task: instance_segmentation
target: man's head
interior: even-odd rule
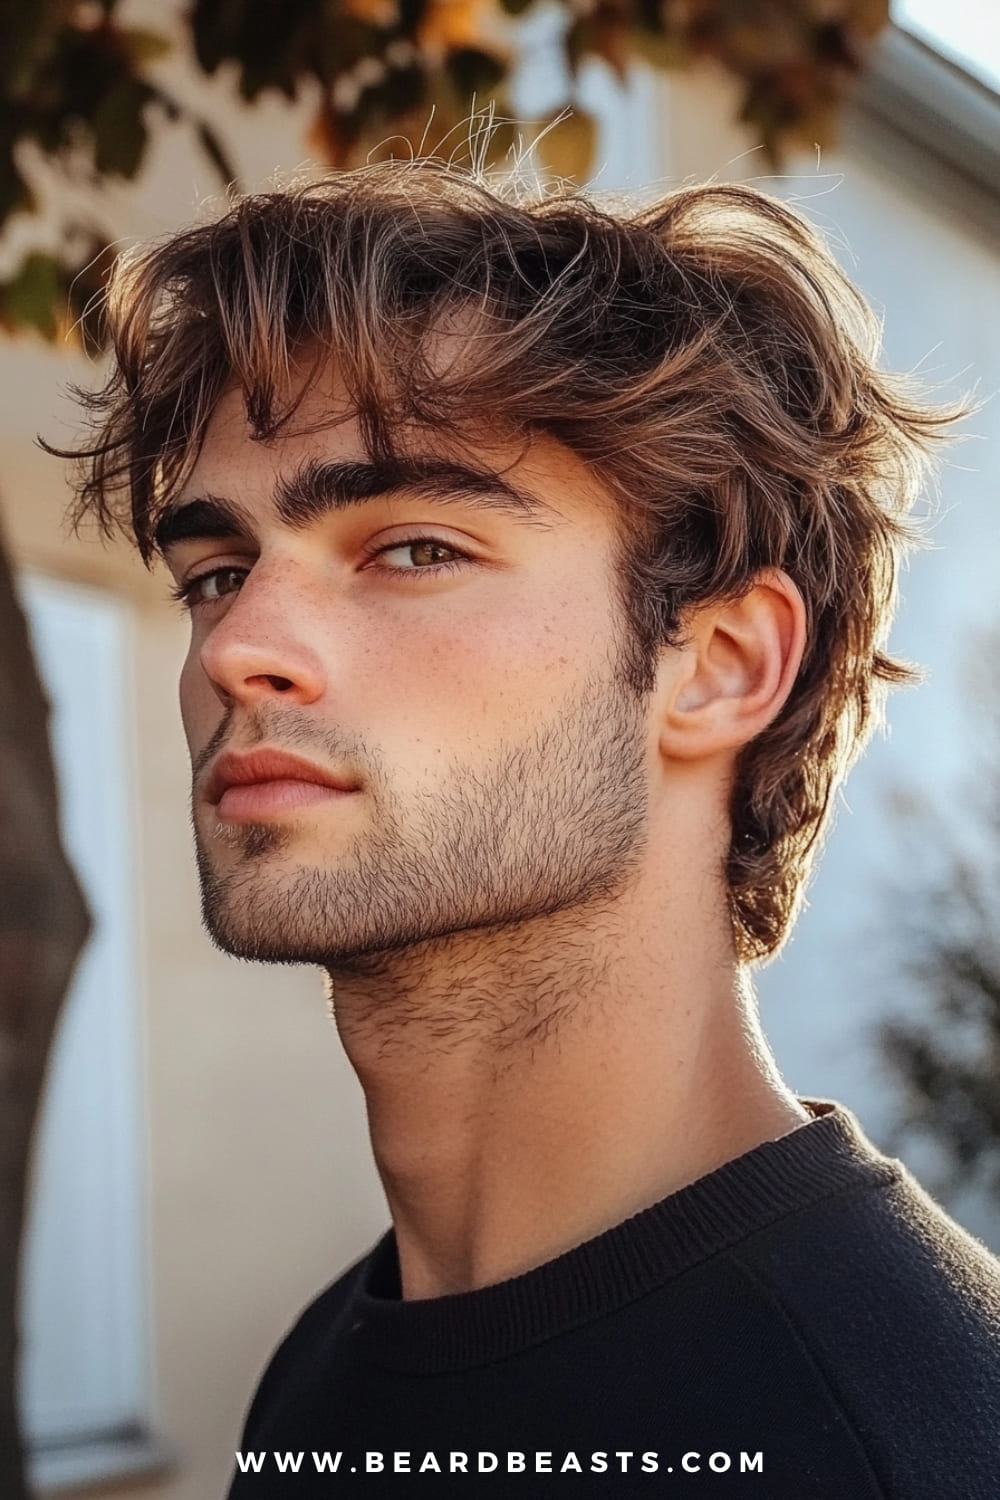
[[[884,652],[898,564],[931,443],[955,414],[917,404],[902,381],[877,370],[879,325],[805,222],[786,206],[746,186],[680,188],[650,208],[613,214],[581,195],[526,202],[439,162],[385,163],[293,191],[243,199],[226,217],[124,261],[108,304],[118,369],[91,403],[100,432],[85,452],[79,511],[124,521],[147,561],[163,549],[184,586],[215,568],[199,589],[182,696],[196,774],[195,811],[207,911],[218,938],[237,951],[295,961],[409,941],[611,896],[632,869],[645,839],[650,745],[647,700],[707,621],[723,618],[738,661],[741,641],[787,636],[767,702],[693,745],[726,762],[729,827],[722,855],[737,957],[747,961],[776,952],[790,925],[839,780],[876,721],[880,688],[909,674]],[[331,793],[303,819],[227,817],[207,779],[219,750],[277,744],[337,773],[369,796],[376,822],[355,827],[357,798]],[[359,724],[352,696],[362,682],[366,719]],[[454,567],[428,575],[441,546]]]

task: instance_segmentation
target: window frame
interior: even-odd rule
[[[904,176],[910,191],[915,188],[942,208],[962,215],[968,226],[985,231],[994,247],[1000,227],[1000,94],[907,29],[892,23],[872,47],[844,112],[840,142],[846,149],[875,159],[879,167]]]

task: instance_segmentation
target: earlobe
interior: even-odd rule
[[[669,697],[663,717],[662,749],[673,758],[694,759],[738,749],[762,732],[781,712],[797,676],[806,643],[806,609],[799,589],[783,570],[770,569],[759,574],[753,588],[738,600],[701,607],[691,617],[687,643],[671,666]]]

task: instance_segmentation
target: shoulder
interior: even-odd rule
[[[272,1392],[294,1378],[295,1369],[310,1367],[312,1354],[327,1340],[335,1337],[349,1313],[354,1294],[360,1285],[367,1268],[382,1242],[357,1259],[332,1283],[315,1296],[301,1312],[275,1349],[259,1381],[249,1408],[244,1428],[244,1445],[253,1433],[258,1417],[267,1406]]]
[[[740,1250],[802,1309],[829,1307],[833,1297],[843,1306],[866,1306],[873,1327],[904,1310],[924,1314],[908,1333],[916,1340],[934,1337],[943,1326],[969,1342],[996,1351],[1000,1340],[1000,1260],[980,1241],[959,1225],[900,1162],[897,1171],[887,1180],[829,1197],[802,1214],[792,1214],[750,1239]]]
[[[744,1270],[767,1289],[863,1443],[889,1494],[930,1495],[935,1476],[962,1475],[968,1497],[991,1495],[1000,1460],[1000,1260],[947,1214],[900,1162],[897,1172],[886,1182],[832,1196],[800,1216],[795,1213],[739,1246],[734,1255]]]

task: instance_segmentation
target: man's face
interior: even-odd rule
[[[613,585],[614,504],[579,459],[556,441],[541,437],[528,451],[485,440],[475,448],[420,442],[421,473],[414,477],[373,473],[354,420],[321,428],[338,391],[332,374],[306,397],[289,433],[267,444],[249,438],[240,393],[226,394],[216,410],[199,458],[161,533],[171,570],[191,604],[192,641],[181,679],[182,714],[193,763],[192,807],[206,925],[217,945],[242,957],[333,966],[463,931],[508,924],[616,895],[638,869],[646,831],[648,729],[644,704],[619,680],[623,629]],[[477,461],[504,468],[507,495],[457,473]],[[273,751],[298,757],[298,767],[254,758]],[[520,508],[525,494],[544,503],[533,513]],[[347,792],[299,776],[339,779]]]

